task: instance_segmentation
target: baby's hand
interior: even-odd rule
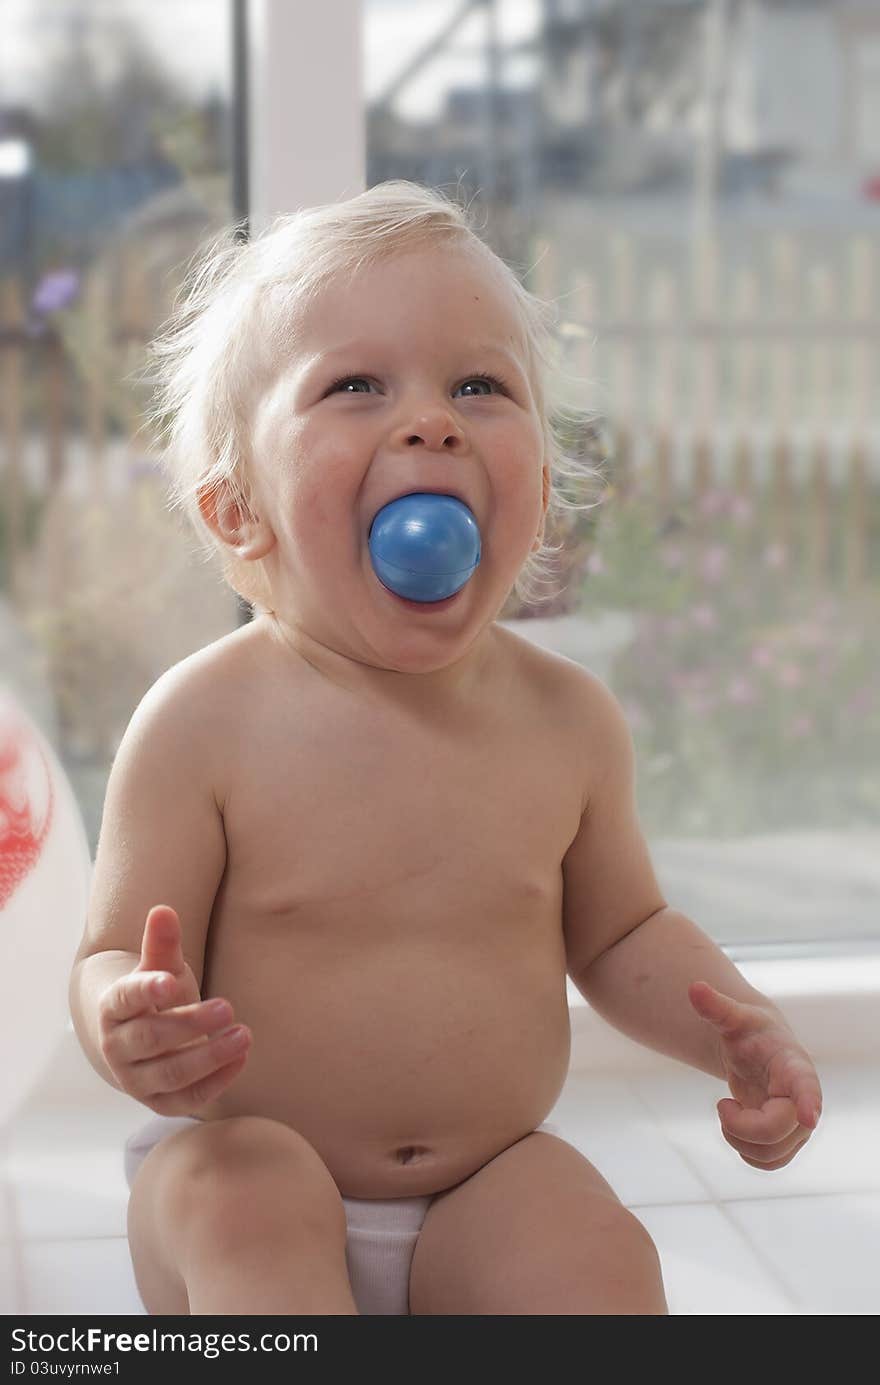
[[[233,1012],[230,1003],[219,998],[202,1002],[195,976],[183,957],[179,918],[172,908],[158,905],[148,913],[138,967],[109,986],[99,1000],[99,1024],[102,1054],[120,1088],[161,1116],[191,1115],[214,1098],[238,1075],[247,1059],[251,1036],[241,1025],[232,1031]]]
[[[753,1167],[769,1171],[785,1167],[808,1140],[821,1114],[822,1094],[819,1080],[809,1055],[776,1011],[738,1001],[700,980],[689,987],[690,1002],[699,1015],[715,1028],[721,1059],[734,1100],[724,1099],[717,1106],[724,1138]]]

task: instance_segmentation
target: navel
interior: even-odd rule
[[[418,1163],[423,1161],[425,1157],[431,1154],[430,1149],[420,1146],[407,1146],[396,1149],[396,1159],[403,1165],[408,1165]]]

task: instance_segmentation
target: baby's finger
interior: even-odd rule
[[[761,1145],[772,1145],[790,1137],[799,1127],[795,1106],[789,1098],[769,1098],[761,1108],[743,1108],[736,1100],[725,1099],[718,1103],[717,1109],[723,1129],[730,1133],[734,1138]]]
[[[765,1145],[738,1140],[732,1137],[722,1128],[723,1137],[746,1161],[760,1167],[774,1163],[781,1159],[786,1160],[809,1138],[809,1132],[799,1126],[796,1132],[786,1140],[773,1145]]]
[[[229,1002],[218,998],[153,1014],[138,1015],[127,1022],[117,1025],[107,1039],[105,1045],[105,1057],[117,1064],[140,1061],[173,1051],[192,1041],[227,1028],[232,1024],[233,1010]]]
[[[179,1092],[204,1080],[219,1068],[239,1057],[248,1050],[251,1040],[250,1032],[243,1026],[237,1025],[201,1044],[195,1044],[157,1058],[134,1063],[130,1066],[131,1080],[130,1093],[145,1101],[174,1092]]]
[[[146,970],[161,970],[176,974],[181,973],[186,965],[182,949],[182,935],[179,917],[174,909],[165,905],[157,905],[150,909],[146,918],[141,947],[140,967]]]
[[[162,983],[165,973],[135,970],[113,982],[102,995],[100,1002],[100,1013],[103,1020],[111,1023],[122,1022],[148,1012],[163,1001]]]
[[[791,1098],[797,1109],[801,1124],[813,1130],[818,1123],[822,1108],[822,1093],[818,1078],[811,1064],[805,1060],[795,1065],[791,1091]]]
[[[158,1114],[170,1116],[193,1114],[208,1103],[218,1097],[221,1093],[241,1071],[247,1060],[249,1054],[245,1053],[239,1057],[217,1069],[207,1077],[199,1080],[188,1088],[175,1092],[156,1096],[145,1103]]]
[[[795,1145],[791,1151],[781,1158],[777,1158],[770,1162],[760,1161],[743,1156],[744,1162],[762,1171],[775,1171],[785,1166],[791,1162],[800,1148],[808,1141],[806,1137]]]

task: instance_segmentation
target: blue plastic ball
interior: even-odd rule
[[[374,518],[369,535],[369,549],[374,570],[382,584],[398,595],[417,602],[439,601],[458,592],[473,574],[481,559],[481,540],[478,524],[469,507],[453,496],[429,493],[413,493],[399,497],[383,507]]]

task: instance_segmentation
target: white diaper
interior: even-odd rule
[[[346,1256],[353,1297],[361,1315],[408,1315],[410,1267],[416,1243],[433,1195],[382,1200],[342,1197],[348,1228]],[[126,1177],[130,1188],[142,1161],[155,1145],[175,1132],[200,1123],[197,1118],[156,1116],[126,1140],[124,1156]],[[560,1128],[546,1121],[536,1129],[561,1136]]]

